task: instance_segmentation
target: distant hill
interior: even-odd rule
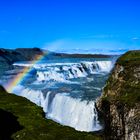
[[[76,54],[78,53],[73,54],[61,53],[54,53],[52,54],[58,57],[65,58],[110,58],[111,56],[111,55],[97,54]]]
[[[2,72],[6,70],[11,69],[13,68],[12,64],[17,61],[27,61],[32,60],[34,59],[36,55],[44,55],[44,52],[41,50],[37,48],[22,48],[13,50],[11,49],[5,49],[1,48],[0,51],[0,74],[2,74]]]

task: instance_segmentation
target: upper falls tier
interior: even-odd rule
[[[31,67],[33,66],[37,72],[37,77],[38,81],[46,81],[53,80],[61,82],[64,82],[68,80],[69,79],[83,77],[85,77],[90,74],[94,74],[102,72],[109,73],[113,66],[113,62],[111,61],[96,61],[90,62],[84,61],[80,63],[58,63],[40,64],[32,64],[16,63],[13,65],[18,66]]]

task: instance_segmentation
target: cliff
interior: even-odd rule
[[[41,107],[36,106],[36,105],[25,98],[11,94],[7,93],[4,89],[4,88],[0,86],[0,140],[10,140],[14,139],[15,140],[100,140],[103,138],[99,135],[96,135],[92,133],[79,132],[75,130],[72,128],[65,126],[63,126],[44,117],[45,115]]]
[[[105,130],[105,132],[109,139],[119,140],[123,139],[128,140],[139,140],[140,138],[140,51],[129,51],[118,59],[114,68],[103,90],[103,94],[102,95],[97,102],[97,107],[101,114],[104,118]]]

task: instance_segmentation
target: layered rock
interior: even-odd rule
[[[119,58],[107,82],[105,88],[104,86],[103,94],[97,102],[97,107],[103,116],[104,117],[105,127],[105,132],[108,137],[108,139],[116,139],[135,140],[139,140],[140,138],[140,51],[130,51],[125,54]]]

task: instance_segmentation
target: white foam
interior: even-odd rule
[[[95,102],[93,101],[87,102],[89,101],[80,101],[80,99],[75,99],[70,97],[65,94],[56,94],[53,100],[51,105],[51,109],[49,113],[46,115],[50,118],[64,125],[73,127],[74,128],[77,130],[81,131],[85,131],[87,132],[100,130],[102,128],[100,124],[99,125],[98,116],[95,106]]]
[[[40,81],[45,80],[43,81],[55,80],[53,81],[65,82],[70,79],[74,78],[85,77],[90,74],[103,73],[101,72],[109,73],[113,66],[113,65],[111,61],[99,61],[89,62],[85,61],[85,62],[78,63],[72,64],[74,63],[69,63],[66,65],[62,65],[60,69],[60,67],[46,67],[46,70],[43,70],[43,72],[41,67],[40,70],[37,71],[37,80]],[[54,65],[58,65],[58,62],[57,64]],[[61,64],[60,62],[59,64]]]
[[[36,68],[37,69],[43,69],[51,67],[55,67],[55,68],[58,72],[60,70],[56,67],[60,66],[63,66],[63,70],[68,70],[69,68],[77,66],[78,67],[79,65],[80,67],[82,63],[83,64],[87,67],[85,68],[88,68],[92,74],[93,70],[93,64],[98,70],[100,69],[102,71],[107,71],[107,72],[111,70],[113,66],[113,62],[111,61],[89,61],[91,62],[87,61],[82,61],[84,62],[74,63],[53,63],[45,64],[47,63],[42,64],[38,64],[26,63],[14,63],[13,65],[17,66],[32,67]]]
[[[20,96],[24,97],[30,100],[30,101],[35,103],[40,106],[41,104],[40,98],[41,99],[40,97],[42,93],[41,90],[34,90],[29,88],[25,88],[25,87],[21,85],[17,85],[13,90],[13,93]]]

